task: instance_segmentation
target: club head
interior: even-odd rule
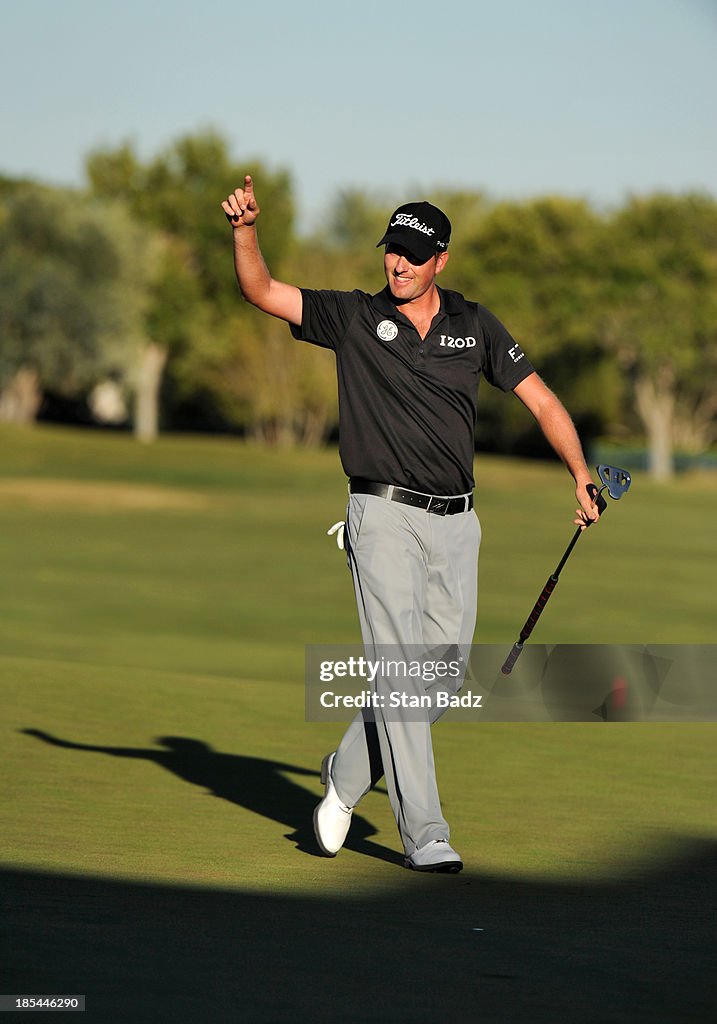
[[[608,493],[612,499],[619,500],[628,490],[631,484],[631,476],[629,472],[623,469],[605,464],[601,464],[597,468],[598,475],[602,483],[607,489]]]

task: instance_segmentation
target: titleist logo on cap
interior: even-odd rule
[[[395,219],[390,223],[389,227],[401,226],[413,228],[429,236],[435,234],[435,230],[422,223],[412,213],[401,213],[396,215]]]
[[[446,249],[450,239],[451,229],[450,221],[442,211],[425,201],[414,201],[404,204],[396,209],[391,216],[387,230],[378,245],[390,245],[403,248],[412,254],[420,264]]]

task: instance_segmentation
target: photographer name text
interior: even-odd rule
[[[322,708],[361,709],[369,708],[386,709],[429,709],[434,707],[442,709],[457,708],[482,708],[482,695],[469,692],[454,694],[443,691],[438,691],[432,695],[426,694],[413,694],[397,691],[386,694],[380,694],[367,689],[358,694],[352,695],[340,694],[333,691],[324,691],[319,695]]]

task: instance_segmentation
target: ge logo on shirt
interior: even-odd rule
[[[391,341],[395,339],[398,333],[398,327],[392,320],[382,320],[377,327],[377,334],[380,339],[384,341]]]

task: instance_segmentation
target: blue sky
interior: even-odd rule
[[[326,2],[243,4],[224,0],[123,0],[3,0],[0,51],[3,127],[0,137],[0,172],[80,185],[87,151],[129,139],[148,157],[181,134],[211,125],[227,136],[237,157],[255,158],[291,171],[304,225],[311,223],[340,188],[357,187],[403,200],[434,185],[479,189],[496,198],[558,192],[585,197],[602,206],[620,202],[628,193],[695,188],[717,193],[717,0],[445,0],[441,3],[364,0],[352,6]]]

